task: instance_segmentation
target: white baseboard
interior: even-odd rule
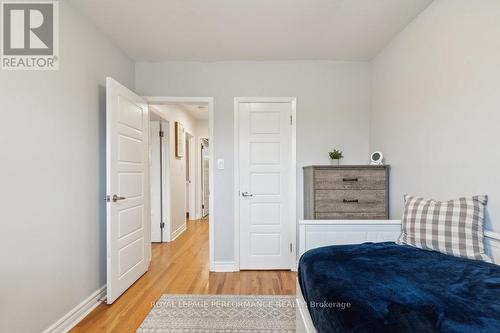
[[[179,228],[172,232],[171,239],[171,241],[173,241],[185,231],[187,227],[185,222],[184,224],[179,227]]]
[[[103,286],[75,307],[49,327],[42,333],[58,333],[62,332],[65,333],[69,331],[74,327],[93,310],[99,305],[106,296],[106,286]]]
[[[213,267],[213,271],[216,272],[234,272],[239,270],[237,268],[236,270],[236,265],[234,261],[215,261]]]

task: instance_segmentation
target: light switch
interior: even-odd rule
[[[224,170],[224,159],[217,159],[217,169],[220,170]]]

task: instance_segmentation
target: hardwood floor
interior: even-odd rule
[[[257,295],[272,294],[295,294],[295,273],[288,271],[245,271],[230,273],[209,273],[208,252],[208,222],[204,220],[188,222],[186,231],[173,242],[153,245],[151,266],[148,272],[143,276],[115,302],[111,305],[101,304],[70,332],[135,332],[151,309],[154,303],[163,294],[253,294]]]

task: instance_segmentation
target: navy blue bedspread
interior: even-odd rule
[[[324,247],[308,251],[301,257],[299,267],[299,282],[310,312],[314,324],[319,332],[381,332],[385,333],[404,332],[500,332],[500,266],[479,261],[454,257],[439,253],[386,242]]]

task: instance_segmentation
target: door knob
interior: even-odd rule
[[[120,196],[119,196],[115,194],[114,196],[113,194],[112,201],[115,202],[116,202],[120,200],[124,200],[127,198]]]
[[[247,192],[243,192],[242,195],[244,197],[253,197],[253,194],[251,194]]]

